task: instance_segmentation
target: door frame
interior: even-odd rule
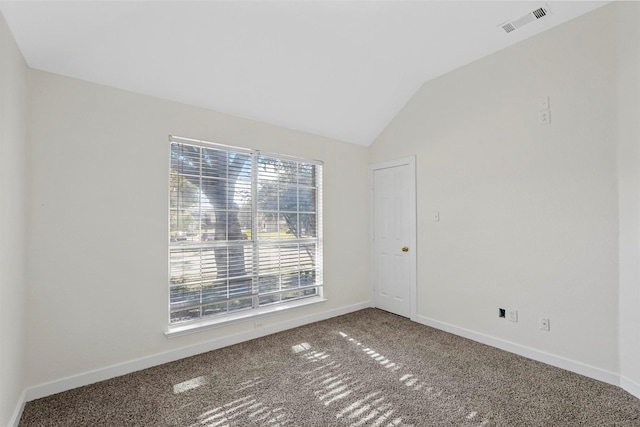
[[[409,262],[410,270],[409,274],[410,286],[410,296],[411,300],[410,309],[410,319],[415,321],[417,314],[417,217],[416,190],[416,161],[415,156],[402,158],[383,162],[374,163],[369,165],[370,221],[370,254],[369,287],[371,306],[375,307],[374,275],[375,255],[374,248],[375,221],[374,219],[375,207],[374,171],[384,169],[408,165],[409,169],[409,238],[408,244],[410,249],[409,254]]]

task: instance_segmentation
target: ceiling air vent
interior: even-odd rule
[[[512,31],[515,31],[516,28],[511,23],[507,23],[502,26],[503,29],[508,33]]]
[[[551,13],[550,8],[546,5],[543,7],[541,7],[529,13],[524,16],[519,18],[502,24],[498,26],[507,33],[513,32],[523,26],[530,23],[542,18]]]

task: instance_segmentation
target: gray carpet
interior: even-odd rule
[[[640,426],[640,401],[619,388],[427,327],[376,309],[361,311],[131,374],[30,402],[25,407],[20,426],[353,426]]]

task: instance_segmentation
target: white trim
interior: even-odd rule
[[[207,148],[222,149],[228,151],[232,151],[247,154],[253,154],[254,150],[249,148],[234,146],[213,142],[189,138],[169,135],[169,143],[185,144],[194,146]]]
[[[243,342],[319,321],[361,310],[371,306],[370,301],[364,301],[359,303],[307,316],[285,321],[260,328],[223,337],[193,345],[106,367],[31,387],[26,392],[26,398],[22,401],[29,401],[72,389],[159,365]]]
[[[415,321],[417,314],[417,207],[416,178],[416,160],[415,156],[411,156],[404,158],[371,164],[370,163],[369,168],[370,221],[370,296],[372,304],[375,308],[375,295],[373,278],[374,276],[374,226],[374,189],[373,185],[374,181],[374,171],[378,170],[407,165],[409,168],[409,192],[411,196],[409,202],[409,247],[411,248],[410,269],[410,275],[411,291],[410,298],[412,303],[410,307],[410,319]]]
[[[623,376],[620,376],[620,387],[637,398],[640,399],[640,385],[629,379]]]
[[[26,402],[26,397],[27,393],[25,389],[21,395],[18,401],[18,403],[9,421],[8,426],[11,427],[18,427]]]
[[[214,142],[196,139],[170,135],[168,137],[170,143],[186,144],[199,147],[219,149],[254,155],[255,154],[260,156],[271,157],[300,162],[300,161],[317,165],[324,165],[323,160],[312,159],[269,152],[264,152],[259,149],[235,146]]]
[[[579,374],[620,387],[621,385],[621,379],[618,374],[558,356],[547,353],[528,347],[466,329],[418,315],[415,320],[416,322],[463,337],[534,360]],[[636,391],[640,391],[639,387]]]
[[[250,320],[255,320],[287,310],[311,305],[321,303],[327,301],[321,297],[316,296],[288,302],[256,309],[248,309],[232,314],[223,316],[217,319],[211,319],[190,323],[171,325],[165,335],[167,338],[171,338],[191,334],[210,329],[217,328],[243,322]]]

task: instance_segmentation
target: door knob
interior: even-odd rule
[[[402,249],[403,252],[408,252],[409,250],[410,249],[406,246],[405,245]]]

